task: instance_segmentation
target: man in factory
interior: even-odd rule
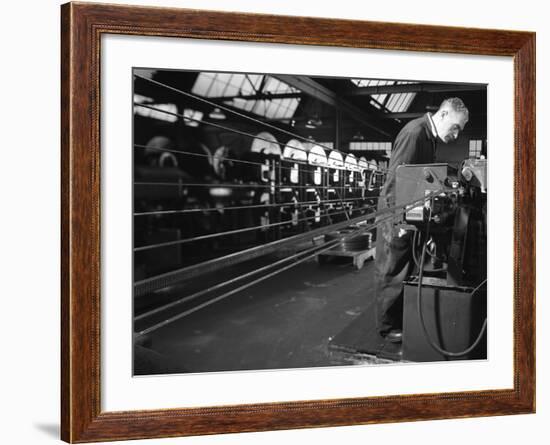
[[[386,179],[381,191],[378,209],[382,210],[386,208],[395,206],[396,168],[402,164],[425,164],[434,163],[436,146],[440,141],[446,144],[455,140],[464,128],[469,116],[468,110],[460,98],[449,98],[444,100],[435,115],[428,113],[406,124],[396,137],[392,150]],[[394,343],[400,343],[402,339],[403,305],[403,282],[411,272],[412,260],[411,232],[396,229],[392,220],[378,225],[377,232],[375,270],[376,294],[376,321],[378,333],[388,341]],[[387,218],[388,214],[384,214],[379,219]]]

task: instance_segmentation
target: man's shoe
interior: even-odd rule
[[[403,334],[402,330],[394,329],[387,333],[385,337],[387,341],[391,342],[392,343],[402,343],[402,340]]]

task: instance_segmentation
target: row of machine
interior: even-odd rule
[[[386,176],[379,162],[336,150],[314,142],[291,139],[281,145],[270,132],[261,132],[244,146],[232,147],[222,146],[214,150],[202,145],[182,149],[163,136],[154,137],[147,144],[135,147],[134,203],[135,246],[144,247],[136,255],[136,269],[139,275],[147,276],[233,252],[251,245],[273,241],[316,228],[344,221],[371,212],[375,209],[380,188]],[[175,241],[184,239],[190,242],[168,244],[171,240]],[[163,250],[163,257],[171,260],[156,259]]]

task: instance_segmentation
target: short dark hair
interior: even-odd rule
[[[466,117],[467,118],[469,117],[469,113],[468,109],[460,98],[456,97],[451,97],[453,98],[448,98],[443,101],[440,106],[440,109],[445,107],[449,107],[454,111],[458,113],[463,113]]]

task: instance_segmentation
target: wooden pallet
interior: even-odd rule
[[[371,258],[374,259],[375,257],[375,252],[376,248],[373,247],[366,250],[352,251],[348,251],[336,249],[332,249],[324,252],[318,255],[317,258],[319,264],[325,264],[333,257],[351,257],[353,260],[353,266],[358,270],[362,269],[364,262]]]

